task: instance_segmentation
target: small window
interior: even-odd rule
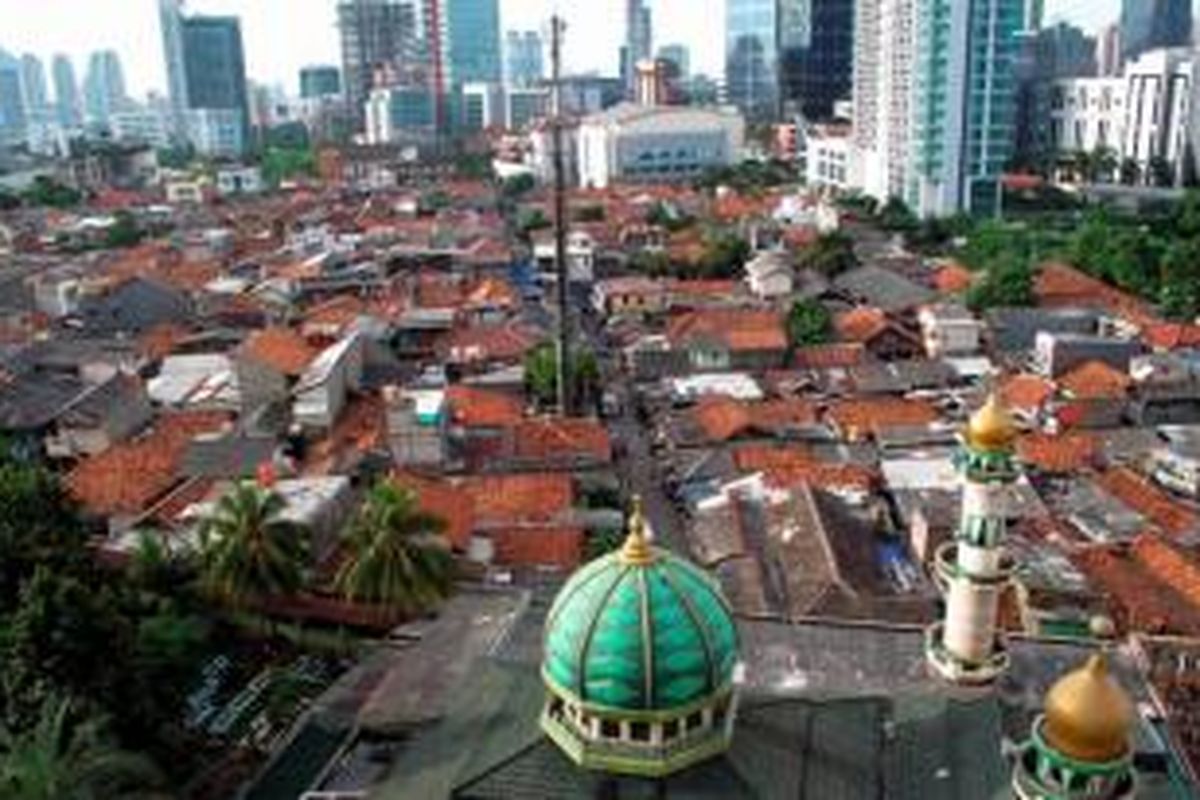
[[[606,719],[601,721],[601,736],[604,738],[610,738],[614,739],[619,737],[620,731],[619,724],[615,721]]]
[[[679,720],[672,719],[663,723],[663,737],[664,741],[670,741],[676,738],[679,734]]]
[[[650,726],[648,722],[635,721],[631,725],[631,737],[634,741],[641,742],[650,742]]]
[[[686,726],[689,731],[697,729],[701,727],[703,717],[701,711],[696,711],[689,715],[686,720]]]

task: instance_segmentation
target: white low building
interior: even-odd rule
[[[947,356],[961,356],[977,353],[980,348],[983,326],[966,308],[958,305],[947,304],[922,308],[917,316],[921,328],[924,347],[928,356],[935,359]]]
[[[745,265],[746,281],[750,291],[757,299],[768,300],[787,296],[792,293],[795,275],[791,260],[787,253],[778,251],[769,251],[760,253]]]
[[[586,118],[580,122],[578,149],[579,175],[581,186],[597,188],[605,188],[617,182],[660,182],[692,180],[709,168],[732,165],[740,159],[745,143],[745,120],[736,110],[670,106],[644,107],[625,103]]]
[[[851,129],[846,125],[824,125],[812,127],[805,135],[806,184],[811,188],[824,188],[842,190],[849,188],[851,184],[851,152],[852,148]]]

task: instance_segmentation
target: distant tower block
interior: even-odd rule
[[[946,595],[946,619],[934,625],[927,631],[926,650],[929,663],[940,676],[956,684],[975,685],[991,683],[1007,668],[1009,658],[997,629],[1000,598],[1012,579],[1014,563],[1002,548],[1007,516],[1006,504],[1010,486],[1018,474],[1012,453],[1017,430],[1009,414],[994,395],[972,418],[964,434],[957,464],[964,478],[962,517],[956,540],[943,545],[936,553],[935,565],[938,581]]]
[[[651,107],[665,104],[667,96],[665,66],[661,61],[650,59],[643,59],[636,64],[636,97],[638,105]]]

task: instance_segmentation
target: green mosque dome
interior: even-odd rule
[[[731,729],[734,670],[738,660],[738,637],[731,610],[715,581],[691,562],[647,543],[640,510],[635,510],[623,549],[586,564],[563,586],[550,610],[545,631],[543,674],[555,719],[547,730],[576,760],[586,764],[612,740],[621,741],[623,759],[592,759],[592,766],[618,771],[660,775],[723,749]]]

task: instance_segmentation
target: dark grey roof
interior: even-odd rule
[[[124,283],[102,297],[89,298],[81,304],[79,315],[88,331],[92,333],[107,334],[120,332],[140,333],[165,323],[186,324],[194,318],[192,304],[186,295],[172,287],[142,278],[135,278]]]
[[[1033,347],[1038,333],[1042,331],[1064,333],[1092,334],[1096,332],[1100,315],[1095,310],[1070,308],[1056,309],[1024,308],[1002,308],[989,311],[984,316],[990,331],[994,347],[1005,352],[1025,350]]]
[[[869,265],[850,270],[836,277],[833,282],[834,289],[850,295],[863,302],[889,312],[904,311],[931,302],[936,296],[931,290],[912,281],[895,271]]]
[[[86,390],[67,406],[58,418],[60,424],[72,427],[84,428],[99,425],[125,409],[128,405],[139,402],[139,397],[145,400],[139,379],[131,375],[118,374],[109,380]]]
[[[78,377],[68,374],[37,374],[28,372],[17,375],[9,384],[0,387],[0,429],[11,431],[28,431],[43,428],[56,418],[64,408],[88,389]]]
[[[613,776],[579,769],[542,735],[537,722],[545,690],[535,670],[492,662],[483,666],[471,687],[445,721],[419,740],[395,765],[390,779],[370,795],[374,800],[401,798],[484,800],[558,800],[562,798],[682,798],[711,800],[819,798],[825,800],[868,798],[921,798],[925,800],[1004,797],[1009,773],[999,749],[1000,715],[996,702],[988,696],[958,700],[932,694],[897,697],[761,697],[749,694],[742,703],[729,752],[659,781]]]
[[[275,438],[270,436],[213,435],[198,437],[189,444],[182,463],[182,473],[190,477],[225,478],[236,478],[253,476],[261,465],[272,462],[277,445]]]

